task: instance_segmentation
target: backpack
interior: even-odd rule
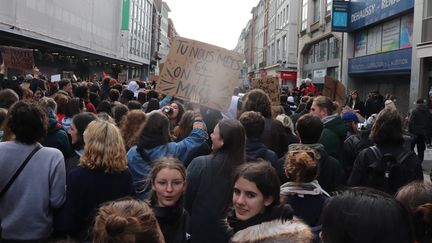
[[[369,169],[368,186],[388,193],[392,195],[396,193],[399,188],[406,184],[402,163],[409,157],[414,153],[410,150],[403,150],[397,157],[390,153],[386,153],[383,155],[377,146],[370,146],[369,149],[371,149],[373,153],[375,158],[374,162],[369,165],[368,168]]]

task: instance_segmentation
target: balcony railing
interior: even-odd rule
[[[431,42],[432,40],[432,16],[424,19],[423,20],[423,29],[422,38],[422,42]]]

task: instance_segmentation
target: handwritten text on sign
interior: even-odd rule
[[[156,91],[179,98],[196,102],[202,105],[219,110],[224,110],[229,106],[233,90],[239,83],[239,75],[242,65],[243,58],[241,54],[224,49],[219,47],[196,41],[180,37],[176,37],[173,42],[167,60],[164,65],[160,75]]]
[[[280,103],[279,92],[279,79],[278,77],[266,76],[266,77],[254,79],[252,81],[252,88],[257,89],[261,89],[266,93],[269,95],[272,104],[277,105]]]
[[[5,46],[0,46],[0,51],[2,54],[5,66],[9,68],[13,68],[21,70],[32,70],[34,64],[33,51],[32,49],[28,49],[20,48]]]

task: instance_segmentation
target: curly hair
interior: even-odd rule
[[[124,200],[115,201],[106,203],[99,208],[93,229],[93,243],[99,243],[106,242],[111,243],[118,242],[133,243],[137,242],[160,243],[164,242],[162,234],[156,218],[151,208],[145,202],[132,199],[122,199]]]
[[[106,173],[119,173],[127,169],[127,163],[125,147],[122,137],[117,127],[113,124],[109,122],[100,120],[95,120],[90,123],[84,133],[84,140],[85,144],[84,149],[84,153],[80,159],[80,165],[89,169],[104,168]]]
[[[285,163],[285,172],[290,181],[297,183],[304,183],[313,181],[317,177],[318,171],[318,167],[317,162],[319,158],[318,154],[315,150],[305,147],[293,151],[289,151]]]
[[[268,95],[263,90],[259,89],[254,89],[250,91],[245,95],[243,105],[242,112],[249,111],[254,111],[259,112],[266,118],[272,118],[271,101]]]
[[[143,111],[139,110],[131,110],[125,117],[121,125],[120,129],[120,133],[121,133],[125,143],[126,149],[128,149],[137,144],[138,135],[140,130],[140,129],[144,123],[146,118],[146,114]]]
[[[15,136],[15,140],[22,143],[27,144],[32,144],[36,142],[40,142],[46,135],[48,130],[48,118],[47,113],[37,102],[31,101],[22,100],[17,102],[9,109],[6,117],[5,124],[6,132],[12,132]]]

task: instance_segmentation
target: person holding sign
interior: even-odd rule
[[[151,188],[146,182],[148,178],[153,161],[162,157],[168,156],[172,156],[179,159],[184,162],[190,158],[193,154],[204,142],[207,135],[201,115],[197,112],[194,117],[194,122],[192,131],[190,135],[181,141],[177,142],[171,142],[168,117],[159,110],[153,111],[148,114],[140,132],[137,145],[132,147],[127,154],[129,168],[132,174],[137,195],[140,199],[144,199]]]

